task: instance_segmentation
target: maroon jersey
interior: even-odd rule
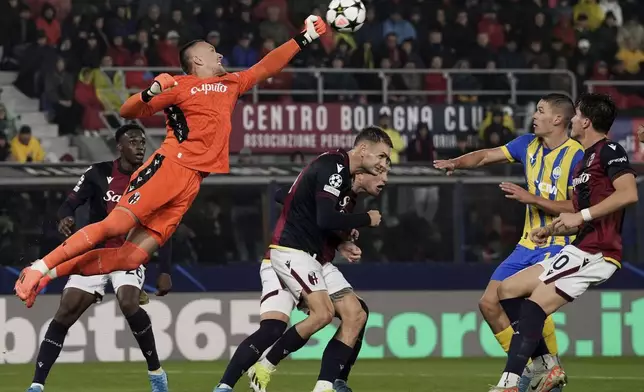
[[[103,220],[114,208],[118,203],[129,182],[131,172],[126,172],[120,168],[118,160],[95,163],[87,169],[59,209],[58,214],[60,219],[70,216],[74,216],[74,211],[86,202],[89,202],[89,224]],[[125,236],[112,238],[107,240],[104,246],[110,248],[115,247],[119,247],[125,242]]]
[[[321,256],[319,260],[322,265],[333,261],[337,249],[350,235],[350,231],[347,232],[333,233],[328,236],[323,248]],[[357,194],[351,191],[338,202],[338,211],[345,213],[352,213],[357,202]]]
[[[351,232],[346,232],[344,233],[332,233],[328,235],[323,247],[321,254],[317,259],[323,265],[332,261],[335,257],[335,253],[338,246],[348,238]],[[346,213],[352,213],[357,202],[357,195],[353,191],[349,191],[348,194],[338,201],[337,209],[341,212]],[[270,248],[267,248],[262,260],[270,260]],[[276,199],[281,205],[284,195],[278,191],[278,195],[276,195]]]
[[[627,173],[636,174],[629,164],[628,155],[621,145],[608,139],[604,139],[585,150],[584,159],[576,165],[574,172],[573,187],[574,192],[573,199],[575,210],[579,211],[597,204],[604,200],[614,192],[613,181],[622,175]],[[619,268],[622,255],[622,243],[621,232],[624,215],[623,209],[603,217],[584,223],[572,245],[590,254],[602,253],[606,260],[615,263]]]

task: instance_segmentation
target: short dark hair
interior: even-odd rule
[[[617,115],[617,108],[612,98],[608,94],[592,93],[583,93],[577,100],[575,105],[582,115],[589,119],[594,129],[599,132],[607,134],[610,130]]]
[[[563,94],[555,93],[548,94],[541,98],[551,106],[561,111],[564,117],[565,127],[568,128],[571,120],[575,114],[575,107],[573,101],[567,96]]]
[[[374,143],[383,143],[387,144],[391,148],[393,148],[393,144],[391,139],[387,133],[381,128],[376,126],[369,126],[360,131],[356,138],[354,143],[354,147],[362,142],[366,141]]]
[[[201,39],[196,39],[198,40],[193,40],[185,44],[181,47],[179,52],[180,66],[184,73],[189,74],[191,71],[191,66],[190,59],[187,53],[190,48],[196,44],[200,42],[206,42]]]
[[[32,131],[31,127],[27,125],[23,125],[19,130],[19,134],[31,134],[32,132]]]
[[[118,144],[120,140],[123,135],[129,131],[133,130],[137,130],[143,132],[141,133],[145,134],[145,132],[143,128],[139,125],[135,123],[131,123],[123,125],[116,130],[115,135],[115,139]]]

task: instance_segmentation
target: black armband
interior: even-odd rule
[[[143,102],[148,103],[153,97],[153,96],[148,89],[141,91],[141,98]]]
[[[302,51],[309,43],[310,45],[310,41],[306,38],[305,33],[306,32],[303,32],[297,35],[293,38],[300,48]]]

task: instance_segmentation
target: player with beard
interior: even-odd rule
[[[578,298],[590,287],[607,281],[621,265],[622,245],[621,231],[626,207],[637,202],[638,196],[634,170],[630,166],[627,153],[621,145],[608,139],[607,135],[617,115],[616,106],[609,96],[602,94],[583,94],[576,103],[576,113],[572,120],[572,137],[581,143],[584,148],[584,159],[574,168],[573,191],[574,212],[561,214],[555,221],[546,226],[533,229],[530,235],[535,244],[543,244],[552,236],[577,235],[572,244],[565,246],[558,254],[516,274],[502,283],[498,291],[504,310],[511,321],[519,323],[517,331],[513,336],[505,369],[497,386],[492,388],[490,392],[517,392],[520,375],[529,358],[547,353],[539,343],[545,319],[560,308]],[[547,392],[566,384],[567,378],[560,366],[554,365],[545,373],[532,379],[529,390],[536,392]]]
[[[149,379],[152,392],[168,392],[167,375],[161,367],[158,357],[149,315],[140,306],[140,299],[145,278],[145,267],[141,266],[135,270],[127,271],[117,271],[104,275],[85,276],[75,275],[70,276],[62,295],[59,307],[45,334],[36,361],[35,375],[27,392],[42,392],[50,370],[61,352],[66,335],[70,328],[91,305],[101,301],[105,293],[105,286],[110,280],[117,298],[118,304],[134,335],[147,362]],[[100,221],[117,205],[128,184],[130,176],[143,163],[146,141],[145,134],[142,128],[134,124],[121,126],[115,133],[115,137],[120,155],[116,160],[97,163],[88,168],[59,209],[58,213],[59,221],[58,229],[66,238],[74,231],[76,209],[89,202],[89,223]],[[164,295],[172,288],[169,272],[171,252],[170,240],[159,252],[160,261],[162,268],[157,284],[157,295]],[[118,248],[126,239],[122,236],[113,238],[105,242],[104,248]],[[41,279],[41,290],[49,279]]]
[[[230,392],[244,372],[248,371],[252,390],[261,391],[256,372],[251,366],[259,360],[262,354],[280,338],[286,329],[292,312],[298,304],[292,294],[284,289],[270,263],[270,248],[262,261],[260,272],[262,283],[262,293],[260,301],[260,328],[241,343],[235,353],[214,392]],[[336,316],[343,320],[337,335],[346,335],[348,340],[356,340],[352,355],[339,376],[334,382],[334,389],[338,392],[350,392],[347,382],[350,371],[358,356],[362,344],[368,312],[367,304],[354,293],[352,288],[338,268],[330,262],[336,257],[336,250],[350,262],[358,261],[362,252],[353,242],[357,237],[357,230],[352,233],[341,233],[337,236],[330,236],[323,252],[323,261],[322,274],[335,308]],[[362,173],[355,175],[352,186],[352,193],[346,196],[339,206],[341,212],[352,213],[356,203],[358,194],[365,193],[377,197],[386,184],[388,170],[383,170],[378,176]],[[282,205],[286,196],[286,189],[281,189],[276,193],[275,200]]]
[[[312,335],[331,322],[335,312],[322,272],[323,253],[328,237],[338,231],[344,232],[362,227],[379,225],[381,217],[378,211],[348,214],[340,212],[340,205],[351,190],[352,177],[361,171],[376,175],[389,164],[392,145],[391,138],[379,127],[366,127],[356,137],[353,148],[349,151],[340,150],[330,151],[319,156],[300,172],[284,199],[284,206],[276,225],[270,247],[271,266],[284,286],[299,302],[304,301],[309,312],[308,317],[287,330],[277,342],[271,352],[277,354],[266,358],[272,365],[276,365],[289,354],[302,348]],[[321,372],[313,392],[331,392],[335,381],[352,354],[355,340],[340,340],[332,339],[323,356],[322,368],[329,371]],[[265,389],[264,383],[270,378],[270,367],[260,366],[255,369],[260,388]]]

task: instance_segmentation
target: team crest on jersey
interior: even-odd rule
[[[134,194],[129,197],[128,202],[131,205],[135,204],[140,200],[141,196],[139,192],[135,192]]]
[[[595,153],[592,153],[587,162],[587,166],[591,166],[592,163],[596,155]]]
[[[317,285],[319,280],[315,272],[310,272],[308,276],[308,279],[311,285]]]
[[[556,180],[557,180],[561,177],[562,171],[562,170],[560,166],[556,166],[558,167],[555,167],[552,173],[553,178]]]

